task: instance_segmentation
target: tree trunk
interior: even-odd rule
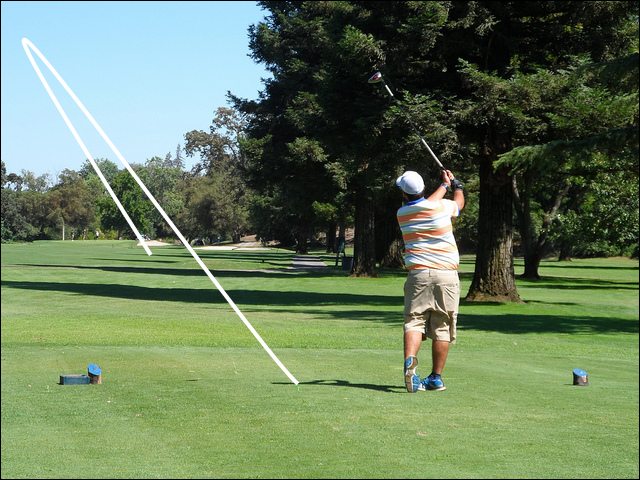
[[[336,253],[336,238],[337,222],[331,222],[327,230],[326,235],[326,253],[328,254],[332,253]]]
[[[370,194],[365,187],[360,187],[360,192],[356,192],[355,209],[354,255],[354,263],[351,271],[352,275],[360,277],[378,277],[375,259],[374,213],[374,207],[373,200]]]
[[[232,243],[240,243],[242,235],[241,229],[235,228],[232,233],[231,235],[232,237]]]
[[[512,194],[512,178],[504,168],[493,173],[493,165],[490,158],[483,158],[480,167],[480,182],[478,242],[474,276],[471,286],[465,300],[475,301],[522,302],[517,291],[515,280],[513,259]]]
[[[295,251],[299,254],[308,254],[308,242],[309,236],[306,232],[301,230],[296,235],[296,247]]]
[[[525,272],[524,276],[528,278],[537,278],[537,271],[540,261],[535,250],[533,243],[534,230],[532,226],[531,207],[530,195],[533,179],[533,175],[527,171],[522,175],[523,185],[522,193],[518,187],[518,182],[515,176],[512,177],[512,198],[514,209],[520,223],[520,235],[525,267]]]
[[[375,221],[376,259],[381,267],[392,268],[404,268],[404,243],[402,237],[402,233],[397,220],[397,210],[401,207],[402,201],[396,190],[392,190],[394,197],[388,198],[384,198],[382,206],[376,211]]]
[[[380,267],[391,268],[404,268],[404,243],[402,238],[396,238],[389,244],[387,250],[385,254],[381,259],[379,263]]]
[[[553,203],[550,209],[545,213],[538,238],[534,239],[534,230],[532,226],[531,201],[530,195],[533,183],[533,172],[524,172],[524,192],[520,197],[515,179],[513,180],[514,204],[520,220],[521,226],[521,234],[524,253],[524,272],[520,277],[531,279],[540,279],[539,268],[541,261],[548,249],[548,239],[549,231],[561,202],[566,196],[569,190],[570,185],[567,181],[563,188],[556,193]]]
[[[558,261],[572,261],[573,249],[573,243],[567,240],[562,240],[560,247],[560,252],[559,256]]]
[[[523,278],[533,279],[537,280],[541,278],[538,272],[542,257],[538,251],[532,251],[524,256],[524,273],[520,276]]]

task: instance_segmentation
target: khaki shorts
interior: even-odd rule
[[[456,326],[461,288],[457,270],[444,270],[422,269],[409,271],[404,290],[404,331],[420,331],[423,335],[423,340],[427,338],[455,343],[456,337]]]

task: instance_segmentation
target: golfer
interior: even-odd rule
[[[396,212],[405,245],[405,265],[409,271],[404,290],[404,372],[407,391],[413,393],[419,390],[446,390],[441,376],[447,357],[450,344],[456,341],[456,325],[460,293],[460,283],[458,275],[459,255],[452,229],[451,217],[458,216],[464,205],[463,185],[447,169],[443,174],[443,182],[428,198],[424,198],[425,186],[423,179],[416,171],[406,171],[396,182],[401,189],[406,203]],[[422,379],[416,370],[418,364],[417,355],[423,340],[432,339],[432,370],[428,378]],[[449,189],[453,190],[453,200],[443,199]]]

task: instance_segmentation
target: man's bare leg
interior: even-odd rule
[[[417,356],[419,350],[422,342],[422,332],[418,331],[409,331],[404,333],[404,357],[405,359],[411,356]]]
[[[434,374],[441,375],[444,368],[448,353],[450,343],[449,341],[433,340],[432,345],[432,356],[433,366],[432,371]]]
[[[420,377],[416,370],[418,363],[417,358],[417,354],[420,348],[422,341],[422,332],[416,331],[410,331],[404,333],[404,353],[405,357],[404,364],[404,370],[405,384],[406,388],[409,393],[415,393],[418,389],[420,385]]]

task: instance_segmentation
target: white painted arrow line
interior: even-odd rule
[[[107,189],[132,228],[148,255],[152,254],[133,223],[114,193],[63,110],[35,62],[29,50],[30,47],[41,59],[81,109],[129,172],[181,241],[239,317],[275,362],[294,384],[299,385],[297,381],[280,361],[252,326],[193,249],[159,204],[100,127],[66,83],[53,67],[33,44],[28,39],[22,38],[22,44],[34,68],[61,115]]]

